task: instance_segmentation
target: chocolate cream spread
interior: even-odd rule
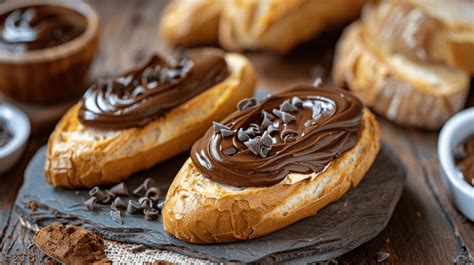
[[[85,94],[81,102],[81,107],[79,113],[79,119],[83,125],[103,129],[123,129],[134,127],[143,126],[175,107],[186,102],[216,84],[221,82],[229,76],[229,71],[224,57],[224,53],[216,49],[201,49],[188,52],[185,56],[175,58],[169,62],[155,54],[144,66],[123,74],[117,77],[99,80],[97,84],[92,85]]]
[[[238,187],[253,187],[273,185],[281,181],[290,173],[309,174],[323,171],[332,161],[354,146],[358,138],[361,120],[363,105],[356,97],[343,90],[331,87],[322,87],[318,88],[302,85],[282,93],[271,96],[259,103],[252,99],[241,101],[238,105],[239,110],[230,115],[221,123],[214,123],[214,128],[209,129],[205,135],[193,145],[191,155],[192,161],[199,171],[205,176],[217,182]]]
[[[456,163],[459,169],[462,173],[466,182],[474,187],[474,135],[472,135],[460,146],[458,151],[456,155]]]
[[[14,52],[21,53],[28,51],[48,48],[63,44],[76,38],[86,31],[87,22],[84,16],[75,11],[59,6],[40,5],[16,9],[0,16],[0,48]]]

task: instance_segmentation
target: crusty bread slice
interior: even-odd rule
[[[280,53],[285,53],[298,44],[311,38],[316,34],[330,26],[347,22],[354,18],[358,15],[361,8],[368,0],[333,0],[329,1],[319,0],[293,0],[281,1],[277,0],[263,1],[229,0],[226,4],[221,15],[219,29],[219,42],[224,49],[237,51],[244,50],[265,50],[274,51]]]
[[[233,111],[237,103],[240,99],[252,96],[256,81],[256,74],[250,62],[244,56],[237,54],[227,54],[225,58],[231,73],[227,79],[181,105],[143,127],[114,131],[106,131],[85,127],[78,120],[78,104],[71,108],[60,121],[49,139],[45,170],[45,174],[47,181],[56,187],[74,188],[81,187],[92,187],[96,185],[116,183],[128,177],[135,172],[149,168],[159,162],[167,159],[189,149],[194,142],[204,133],[214,120],[220,120]]]
[[[210,45],[217,43],[218,35],[219,17],[225,1],[219,0],[196,1],[194,0],[173,0],[167,5],[162,14],[160,22],[160,32],[162,37],[168,42],[174,45],[181,46]]]
[[[337,45],[333,71],[333,79],[336,84],[347,87],[355,93],[365,104],[386,117],[400,124],[430,129],[437,129],[451,116],[463,107],[467,96],[469,85],[469,76],[466,72],[442,65],[426,64],[418,63],[398,54],[388,54],[381,51],[379,45],[368,36],[360,22],[353,22],[344,32]]]
[[[474,2],[454,0],[450,1],[430,1],[426,0],[420,1],[410,0],[412,1],[388,1],[365,6],[362,13],[361,20],[369,35],[373,36],[382,48],[388,52],[401,53],[413,60],[429,63],[444,63],[467,71],[474,75],[474,37]]]
[[[357,186],[372,164],[380,148],[380,137],[379,128],[374,116],[369,110],[364,108],[359,137],[355,146],[340,157],[332,161],[329,167],[315,177],[303,179],[291,184],[284,181],[269,187],[238,188],[217,183],[203,176],[196,168],[190,158],[185,163],[169,188],[162,213],[164,230],[181,240],[194,243],[217,243],[251,239],[273,232],[304,218],[314,215],[321,209],[328,204],[339,199],[352,187]]]

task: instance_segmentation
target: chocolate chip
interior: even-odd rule
[[[260,145],[264,148],[269,149],[273,144],[273,140],[271,136],[269,135],[268,131],[265,131],[262,136],[260,141]]]
[[[265,157],[263,158],[267,157],[268,154],[270,150],[271,149],[261,148],[259,153],[261,157]]]
[[[153,206],[153,202],[150,198],[146,197],[141,197],[138,201],[139,204],[142,209],[146,209],[154,207]]]
[[[128,203],[127,208],[127,212],[133,214],[139,212],[141,208],[139,204],[137,204],[139,203],[133,200],[129,200]]]
[[[296,119],[295,116],[292,115],[288,113],[284,112],[282,112],[282,118],[281,118],[285,124],[289,124],[290,123]]]
[[[144,209],[143,212],[145,216],[145,219],[148,220],[155,220],[157,219],[159,215],[159,211],[155,209],[149,208],[151,209]]]
[[[237,108],[240,110],[244,110],[250,108],[251,108],[257,105],[257,100],[254,98],[246,98],[248,99],[243,99],[238,102],[237,104]]]
[[[100,190],[97,186],[93,188],[89,191],[89,194],[91,197],[95,197],[99,202],[104,200],[105,198],[106,200],[107,194],[105,192]]]
[[[156,185],[155,181],[151,178],[146,178],[143,183],[144,189],[147,190],[151,188],[156,186]]]
[[[299,97],[296,96],[293,96],[291,100],[291,104],[295,106],[296,107],[301,107],[303,103],[303,99],[302,101]]]
[[[151,200],[156,201],[158,200],[161,194],[161,190],[157,187],[152,187],[146,191],[146,197],[150,198]]]
[[[261,126],[263,130],[266,130],[272,123],[272,121],[270,119],[266,118],[264,118],[263,122],[262,120],[262,124]]]
[[[229,147],[231,148],[225,149],[221,152],[225,155],[229,156],[233,155],[237,153],[237,149],[233,147]]]
[[[289,135],[293,137],[295,137],[299,133],[295,131],[287,128],[285,129],[281,132],[280,137],[281,139],[285,139],[285,137],[289,136]]]
[[[111,207],[116,209],[123,209],[127,208],[127,203],[120,197],[116,197],[118,198],[115,198],[114,202],[113,202]]]
[[[109,190],[105,190],[105,192],[108,196],[109,194],[111,198],[114,199],[117,197],[117,194],[116,194]]]
[[[382,262],[386,260],[387,260],[390,255],[389,253],[385,252],[377,252],[376,255],[376,259],[378,263]]]
[[[297,139],[291,135],[286,135],[284,139],[283,138],[284,143],[290,143],[295,141]]]
[[[220,132],[221,136],[225,138],[226,137],[228,137],[233,135],[236,133],[232,130],[225,129],[221,129]]]
[[[274,132],[279,131],[279,122],[277,121],[273,123],[269,126],[268,126],[267,130],[269,134],[272,134]]]
[[[114,198],[113,196],[107,193],[104,194],[106,194],[104,199],[100,201],[99,202],[99,203],[104,204],[108,204],[112,202]]]
[[[89,199],[84,202],[84,204],[88,209],[92,211],[96,209],[96,203],[97,199],[94,197],[90,197]]]
[[[121,182],[110,189],[110,191],[117,195],[129,196],[129,192],[127,187],[124,182]]]
[[[312,119],[314,119],[315,120],[320,118],[321,116],[322,108],[320,104],[314,104],[312,107]]]
[[[218,132],[219,134],[221,129],[225,129],[230,130],[230,128],[224,125],[217,122],[213,122],[213,124],[214,130],[217,135]]]
[[[274,115],[281,119],[282,117],[282,111],[278,109],[273,109],[272,112]]]
[[[302,104],[303,108],[309,109],[312,108],[313,104],[314,105],[312,101],[310,100],[305,100]]]
[[[264,110],[263,109],[261,113],[262,119],[263,119],[267,118],[271,120],[275,119],[275,116]]]
[[[258,155],[259,155],[260,149],[260,136],[258,136],[245,142],[244,143],[249,149],[253,154]]]
[[[253,136],[257,134],[260,134],[261,132],[260,127],[261,126],[255,123],[251,123],[250,125],[249,123],[249,127],[246,131],[249,136]]]
[[[121,212],[116,210],[111,210],[110,213],[111,219],[117,223],[122,224],[123,224],[123,221],[121,216]]]
[[[288,112],[295,112],[297,111],[297,107],[295,107],[295,106],[291,104],[289,100],[285,100],[281,105],[280,103],[280,107],[279,105],[281,111]]]
[[[144,195],[144,194],[146,190],[143,183],[140,185],[135,189],[134,189],[132,193],[135,195],[140,196],[140,195]]]
[[[248,134],[241,128],[239,128],[239,130],[237,132],[237,139],[242,142],[245,142],[249,140],[250,138]]]

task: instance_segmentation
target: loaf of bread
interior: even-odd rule
[[[428,64],[415,61],[400,53],[386,53],[375,39],[370,36],[360,22],[353,22],[344,32],[337,45],[333,69],[333,79],[336,84],[347,87],[357,95],[366,105],[371,107],[374,111],[399,124],[404,125],[430,129],[437,129],[450,117],[458,111],[463,108],[467,96],[470,79],[466,72],[441,64]]]
[[[220,14],[224,4],[224,0],[209,0],[205,1],[185,0],[173,0],[167,5],[162,14],[160,22],[160,32],[162,37],[168,42],[178,46],[191,46],[216,44],[218,37],[218,30]]]
[[[56,187],[72,188],[85,187],[92,187],[98,185],[116,183],[128,177],[135,172],[149,168],[161,161],[165,160],[189,149],[194,142],[201,136],[213,121],[221,119],[231,112],[238,101],[253,94],[256,81],[256,74],[250,62],[244,56],[237,54],[226,54],[225,59],[230,72],[229,76],[222,82],[218,83],[186,102],[172,109],[165,114],[143,126],[119,130],[102,130],[85,126],[78,119],[79,104],[75,105],[65,114],[49,138],[45,169],[45,174],[47,181]]]
[[[380,137],[379,128],[374,115],[365,107],[362,111],[358,136],[352,148],[333,160],[319,173],[304,174],[288,173],[283,180],[273,185],[245,187],[223,184],[206,176],[198,168],[192,159],[187,160],[175,178],[168,191],[162,213],[163,217],[163,224],[165,231],[184,241],[203,244],[227,242],[256,238],[280,229],[302,219],[315,214],[328,204],[339,199],[352,187],[357,186],[372,164],[380,148]],[[259,162],[260,157],[255,157],[256,168],[270,162],[264,159]],[[256,181],[257,176],[244,174],[243,178]],[[310,156],[308,161],[298,164],[304,165],[317,158],[317,154]],[[236,168],[236,172],[242,172],[243,168]],[[224,175],[214,177],[223,178],[228,177]],[[218,138],[210,138],[212,143]],[[307,145],[311,148],[318,145]],[[267,156],[278,155],[278,152]]]
[[[187,46],[218,41],[223,48],[234,51],[249,50],[267,50],[282,53],[286,53],[299,44],[313,37],[318,33],[334,25],[346,23],[358,15],[363,4],[371,0],[334,0],[330,1],[318,0],[269,0],[261,1],[233,0],[224,1],[220,0],[201,1],[187,0],[175,0],[170,3],[163,13],[160,24],[162,36],[171,44]]]
[[[390,1],[377,4],[369,4],[365,6],[362,13],[361,20],[369,35],[373,36],[384,50],[389,53],[398,53],[403,54],[412,60],[428,63],[439,64],[446,64],[456,68],[462,69],[474,74],[474,18],[474,2],[454,0],[450,1],[416,1],[412,0],[402,2]]]

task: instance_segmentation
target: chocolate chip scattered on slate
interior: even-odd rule
[[[111,210],[110,213],[111,219],[117,223],[122,224],[123,224],[123,221],[121,216],[121,212],[117,210]]]
[[[226,149],[225,149],[221,152],[225,155],[229,156],[233,155],[237,153],[237,149],[233,147],[231,147]]]
[[[265,130],[271,125],[272,125],[273,122],[268,118],[264,118],[263,122],[262,120],[262,125],[261,125],[263,130]]]
[[[158,200],[161,194],[161,190],[157,187],[152,187],[146,191],[146,197],[152,199],[150,200],[156,201]]]
[[[89,195],[92,197],[94,197],[98,200],[96,201],[101,201],[107,198],[105,197],[107,196],[105,192],[100,190],[97,186],[93,188],[89,191]]]
[[[237,108],[240,110],[244,110],[250,108],[251,108],[257,105],[257,100],[254,98],[246,98],[248,99],[243,99],[237,103]]]
[[[244,143],[249,149],[253,154],[258,155],[259,155],[260,149],[260,136],[258,136],[245,142]]]
[[[139,203],[133,200],[129,200],[128,203],[127,208],[127,212],[133,214],[139,212],[141,208],[139,204],[137,204]]]
[[[309,109],[312,108],[313,104],[314,105],[312,101],[310,100],[305,100],[302,104],[303,108]]]
[[[113,196],[107,193],[104,194],[106,194],[103,200],[99,201],[98,202],[102,204],[108,204],[112,202],[113,200]]]
[[[289,100],[285,100],[281,105],[280,103],[280,107],[279,105],[281,111],[288,112],[295,112],[297,111],[297,107],[291,104]]]
[[[147,190],[151,188],[156,186],[156,185],[155,181],[151,178],[146,178],[143,183],[144,189]]]
[[[216,134],[220,133],[222,129],[232,130],[230,128],[224,125],[217,122],[213,122],[213,127]]]
[[[266,149],[270,149],[273,144],[273,140],[271,136],[269,135],[268,131],[265,131],[262,136],[260,142],[261,146]]]
[[[123,209],[127,208],[127,204],[126,201],[125,201],[120,197],[116,197],[113,203],[114,207],[118,209]]]
[[[146,190],[143,183],[140,185],[135,189],[134,189],[132,193],[135,195],[140,196],[140,195],[144,195],[144,194]]]
[[[389,253],[385,252],[377,252],[376,255],[376,259],[378,263],[379,261],[379,263],[384,261],[387,260],[390,255]]]
[[[322,108],[320,104],[314,104],[312,107],[312,119],[319,119],[319,117],[321,117]]]
[[[145,216],[145,219],[148,220],[155,220],[157,219],[159,215],[159,211],[156,209],[151,208],[149,209],[144,209],[143,212]]]
[[[139,203],[141,208],[144,209],[152,208],[153,206],[153,202],[150,198],[146,197],[141,197],[140,199],[139,197],[138,203]]]
[[[295,116],[292,115],[288,113],[284,112],[282,112],[282,118],[281,116],[282,121],[286,124],[288,124],[295,120]]]
[[[109,190],[105,190],[105,193],[109,195],[111,195],[109,196],[113,199],[115,199],[117,196],[118,195]]]
[[[241,128],[239,128],[239,130],[237,132],[237,139],[242,142],[245,142],[249,140],[250,138],[248,134]]]
[[[110,191],[117,195],[119,195],[128,196],[129,194],[128,187],[124,184],[126,183],[122,182],[114,186],[110,189]]]
[[[96,209],[96,203],[97,199],[94,197],[90,197],[89,199],[84,202],[84,204],[88,209],[92,211]]]
[[[295,96],[293,96],[291,100],[291,104],[297,107],[301,107],[303,103],[303,99],[302,101],[299,97]]]

